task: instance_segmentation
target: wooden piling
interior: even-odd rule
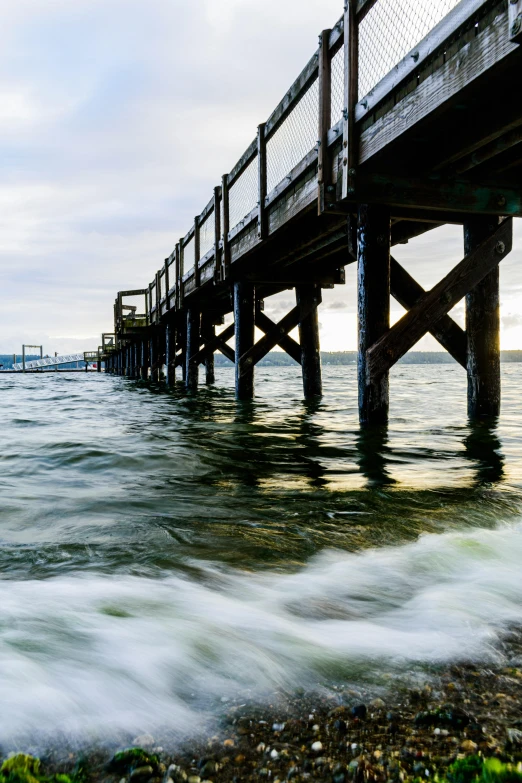
[[[195,307],[191,307],[187,309],[187,316],[186,320],[187,326],[186,359],[186,387],[189,392],[196,392],[198,387],[199,363],[191,361],[191,358],[198,353],[200,345],[201,314],[199,309]]]
[[[389,399],[389,375],[387,371],[373,377],[369,370],[367,359],[367,350],[389,330],[390,322],[390,256],[391,228],[390,211],[388,207],[377,205],[360,205],[358,216],[358,383],[359,393],[359,416],[361,424],[384,424],[388,421]]]
[[[166,375],[166,385],[170,387],[175,385],[175,347],[176,343],[175,328],[174,324],[170,323],[165,326],[165,353]]]
[[[501,390],[500,367],[500,325],[499,302],[499,267],[495,266],[466,296],[467,365],[468,385],[468,415],[471,420],[498,416],[500,412]],[[469,219],[464,225],[464,246],[466,256],[488,238],[498,229],[499,219],[491,216],[477,216]]]
[[[235,352],[235,386],[237,399],[251,399],[254,395],[254,363],[252,362],[247,370],[240,371],[240,357],[253,347],[255,339],[255,290],[252,283],[236,281],[234,285],[234,302],[235,336],[236,345]]]
[[[322,299],[319,285],[310,284],[296,286],[296,296],[297,306],[309,313],[299,322],[299,331],[301,351],[301,360],[304,396],[307,399],[322,395],[322,382],[318,312],[318,305]]]
[[[202,316],[202,340],[205,345],[215,338],[215,327],[210,316]],[[206,382],[207,385],[213,385],[215,382],[215,365],[214,352],[205,358]]]

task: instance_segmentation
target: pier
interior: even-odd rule
[[[322,393],[318,316],[322,289],[344,284],[346,265],[358,264],[358,362],[359,416],[362,424],[385,424],[389,408],[389,370],[424,334],[431,333],[462,367],[468,378],[468,412],[471,420],[498,415],[500,407],[499,264],[512,250],[512,218],[522,216],[522,96],[519,85],[522,62],[522,0],[437,0],[436,4],[409,0],[349,0],[336,26],[321,33],[317,50],[230,172],[224,175],[186,235],[179,239],[151,282],[139,290],[120,290],[114,304],[114,333],[103,335],[98,354],[108,373],[173,385],[178,371],[189,392],[197,392],[200,364],[205,367],[205,383],[214,384],[214,354],[218,350],[234,362],[237,399],[253,397],[255,365],[277,345],[302,366],[304,396],[310,399]],[[392,248],[447,223],[463,226],[463,259],[428,292],[393,258]],[[264,312],[264,299],[288,289],[295,289],[295,307],[276,324]],[[448,314],[465,297],[467,329],[463,330]],[[394,326],[389,325],[391,295],[408,311]],[[234,322],[224,327],[224,318],[232,313]],[[298,327],[299,342],[289,334]],[[255,327],[264,335],[255,342]]]

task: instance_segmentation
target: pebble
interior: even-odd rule
[[[316,753],[322,751],[323,747],[322,743],[319,741],[315,741],[311,746],[311,750]]]
[[[225,747],[229,748],[234,747],[234,740],[232,739],[225,739],[223,743],[224,747]]]
[[[381,698],[376,698],[370,702],[369,706],[374,709],[384,709],[386,705],[385,704],[385,703]]]
[[[478,749],[476,748],[478,747],[476,743],[469,739],[465,739],[461,744],[461,749],[466,752],[474,752]]]
[[[257,749],[256,747],[257,752],[262,752],[266,749],[266,745],[262,742],[258,744]]]
[[[274,723],[272,727],[273,731],[277,731],[278,732],[283,731],[285,727],[285,723]]]
[[[270,753],[270,757],[274,760],[280,759],[279,758],[279,754],[277,750],[275,749],[273,749]]]
[[[352,716],[361,720],[365,720],[367,715],[367,707],[363,704],[359,704],[361,705],[354,706],[351,711]]]
[[[188,779],[188,783],[201,783],[201,778],[198,776],[189,776]]]
[[[138,767],[131,772],[130,777],[130,781],[135,781],[144,778],[150,778],[154,774],[154,770],[151,766],[147,765],[147,766]]]

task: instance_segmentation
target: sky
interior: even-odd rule
[[[22,342],[41,344],[48,353],[96,349],[102,332],[112,331],[112,307],[117,290],[145,287],[210,198],[223,173],[230,170],[316,48],[319,31],[334,24],[342,13],[342,0],[73,0],[19,0],[0,4],[1,45],[0,64],[0,353],[20,352]],[[394,254],[425,287],[430,287],[463,257],[461,228],[445,226],[394,250]],[[322,350],[353,350],[356,346],[355,265],[347,268],[347,285],[324,292],[320,316]],[[502,348],[522,348],[522,227],[517,220],[515,250],[501,265],[502,309]],[[295,303],[289,291],[266,303],[267,315],[282,315]],[[435,340],[426,336],[417,347],[436,350]],[[401,307],[392,304],[392,320],[401,316]],[[455,317],[463,324],[463,305],[456,307]]]

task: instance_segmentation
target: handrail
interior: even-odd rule
[[[324,32],[320,45],[242,155],[231,169],[188,231],[165,261],[163,269],[147,289],[151,314],[157,307],[152,293],[157,290],[168,308],[181,306],[187,280],[195,279],[196,287],[201,283],[201,269],[213,261],[213,279],[219,281],[227,276],[230,265],[231,243],[258,221],[257,242],[263,241],[268,234],[268,209],[314,166],[331,168],[331,147],[344,147],[344,157],[341,164],[342,193],[345,198],[352,190],[357,165],[355,124],[359,123],[384,102],[387,97],[431,58],[439,54],[445,43],[464,26],[473,23],[477,15],[490,0],[463,0],[454,8],[360,100],[358,94],[360,55],[358,46],[359,27],[364,20],[373,24],[374,17],[367,17],[381,0],[345,0],[345,13],[332,29]],[[318,117],[316,137],[322,141],[312,149],[307,150],[295,165],[295,149],[286,174],[267,192],[267,157],[270,153],[270,142],[279,144],[278,131],[288,122],[296,122],[294,110],[300,110],[313,93],[309,92],[317,81],[319,85],[319,99],[327,110]],[[325,100],[324,90],[328,89],[333,97],[332,61],[344,47],[344,67],[336,60],[336,113],[341,100],[340,67],[344,84],[344,117],[331,116],[332,100]],[[186,270],[185,250],[194,241],[194,266]],[[257,203],[252,204],[254,191],[252,163],[258,172],[256,187]],[[281,165],[271,170],[270,183],[278,176]],[[318,177],[318,185],[326,187],[328,175]],[[231,226],[231,196],[235,205],[234,218]],[[214,216],[214,229],[209,237],[209,220]],[[437,15],[425,17],[425,27]],[[246,214],[238,220],[243,202]],[[162,280],[166,280],[167,291],[162,290]],[[209,280],[209,273],[206,269],[203,280]]]

